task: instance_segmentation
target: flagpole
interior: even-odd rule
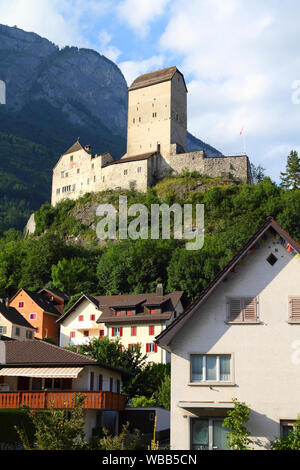
[[[243,140],[243,147],[244,155],[246,155],[246,141],[245,137],[244,126],[243,126],[241,131],[240,134],[241,136],[242,134]]]

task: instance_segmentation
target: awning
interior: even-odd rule
[[[198,408],[203,409],[210,408],[227,409],[234,408],[234,403],[232,402],[178,402],[178,406],[185,409],[192,408]]]
[[[0,376],[17,376],[26,377],[47,378],[77,378],[79,374],[84,368],[23,368],[9,368],[3,367],[5,368],[0,369]]]

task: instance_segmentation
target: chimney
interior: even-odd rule
[[[156,290],[156,295],[160,297],[163,297],[163,284],[158,284]]]
[[[0,340],[0,364],[6,364],[6,342]]]
[[[91,153],[91,149],[92,149],[91,145],[87,145],[86,144],[85,149],[88,153]]]

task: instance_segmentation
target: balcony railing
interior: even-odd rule
[[[120,394],[106,391],[92,392],[77,392],[73,391],[67,392],[64,391],[34,392],[21,391],[23,392],[0,392],[0,409],[17,409],[22,406],[27,406],[32,409],[50,409],[52,404],[55,409],[71,409],[75,407],[74,397],[76,393],[80,393],[85,399],[82,405],[82,409],[97,409],[118,411],[125,409],[125,396]]]

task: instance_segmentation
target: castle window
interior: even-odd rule
[[[73,162],[73,158],[74,160],[73,156],[70,156],[70,162]]]
[[[138,167],[137,172],[140,173],[142,172],[142,168],[140,167]]]
[[[139,117],[139,122],[141,122],[141,117]]]
[[[80,169],[77,169],[77,174],[81,173],[80,172]]]
[[[76,187],[75,183],[72,188],[72,191],[75,191]]]
[[[56,191],[56,194],[60,194],[60,189],[59,187]]]
[[[64,171],[62,171],[61,174],[61,178],[64,178]]]
[[[94,176],[94,182],[96,182],[96,176]]]
[[[92,164],[92,169],[94,169],[94,164]]]
[[[157,113],[156,112],[152,114],[153,118],[156,118],[157,117]]]
[[[65,177],[67,178],[68,177],[68,173],[65,173]]]
[[[128,170],[124,170],[124,175],[128,175]]]
[[[102,181],[105,182],[105,177],[103,175]]]
[[[88,177],[87,182],[88,186],[90,183],[90,179]]]

